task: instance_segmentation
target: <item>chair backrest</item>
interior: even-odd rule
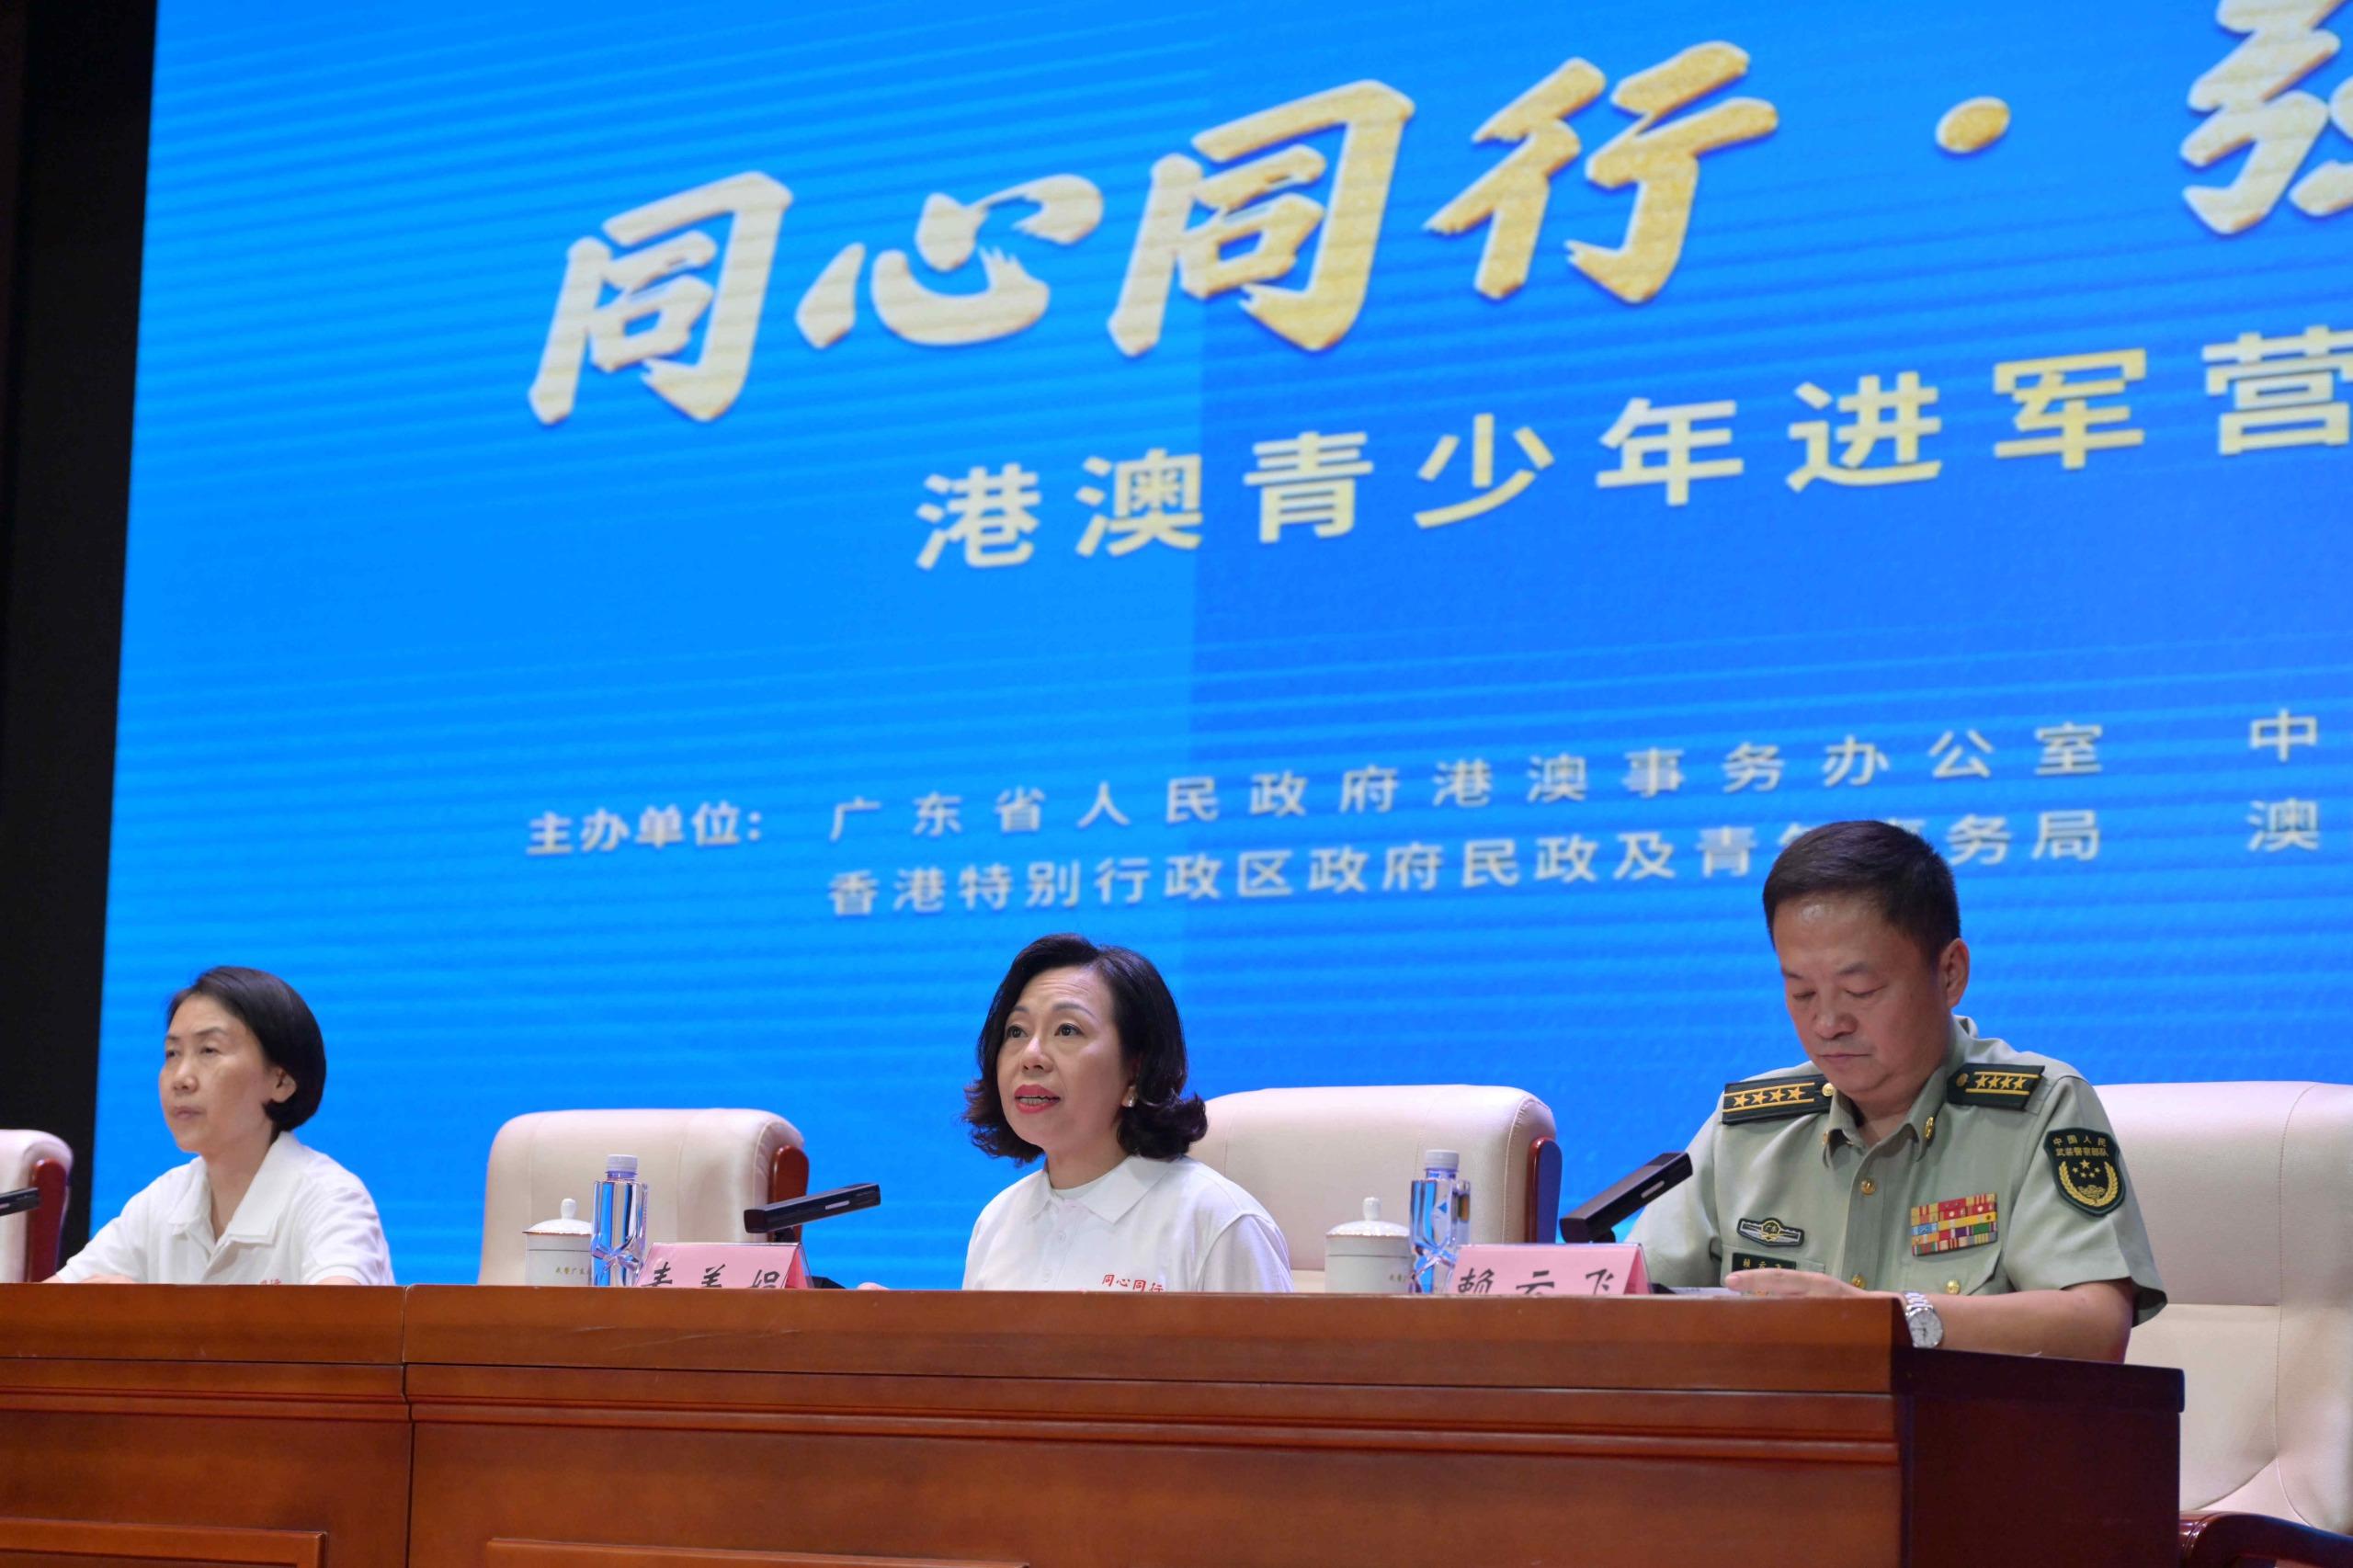
[[[38,1282],[54,1272],[60,1262],[59,1247],[66,1214],[73,1155],[64,1142],[48,1133],[31,1130],[0,1130],[0,1193],[35,1187],[42,1192],[41,1204],[37,1210],[0,1219],[0,1283]]]
[[[763,1110],[710,1108],[550,1111],[518,1116],[500,1128],[489,1154],[479,1283],[520,1284],[524,1276],[524,1229],[558,1214],[563,1199],[575,1199],[581,1217],[589,1218],[608,1154],[634,1153],[647,1187],[647,1235],[652,1241],[741,1242],[755,1240],[741,1225],[745,1209],[806,1192],[807,1161],[800,1132],[782,1118]]]
[[[1208,1132],[1189,1152],[1245,1188],[1267,1208],[1286,1238],[1295,1280],[1303,1290],[1322,1288],[1326,1230],[1361,1216],[1363,1199],[1379,1198],[1384,1219],[1406,1222],[1408,1189],[1427,1148],[1453,1148],[1472,1186],[1472,1239],[1486,1243],[1548,1240],[1558,1212],[1558,1161],[1552,1114],[1543,1102],[1518,1089],[1476,1085],[1383,1085],[1266,1089],[1216,1096],[1208,1102]]]
[[[2131,1335],[2131,1361],[2178,1367],[2185,1372],[2181,1503],[2182,1508],[2260,1513],[2337,1532],[2353,1532],[2353,1086],[2304,1082],[2230,1082],[2111,1085],[2100,1088],[2144,1217],[2170,1305]]]

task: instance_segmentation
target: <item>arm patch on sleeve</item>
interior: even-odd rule
[[[2125,1183],[2112,1134],[2088,1129],[2071,1128],[2052,1131],[2045,1139],[2058,1188],[2064,1199],[2087,1214],[2102,1217],[2117,1209],[2125,1198]]]

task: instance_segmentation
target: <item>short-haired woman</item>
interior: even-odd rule
[[[1045,1168],[1017,1182],[988,1203],[973,1227],[963,1283],[965,1289],[1288,1291],[1292,1288],[1285,1240],[1266,1210],[1242,1187],[1185,1153],[1207,1130],[1203,1101],[1185,1095],[1187,1066],[1181,1021],[1164,980],[1147,959],[1127,949],[1097,946],[1074,934],[1042,937],[1021,950],[997,989],[978,1042],[978,1076],[968,1087],[966,1118],[982,1150],[1024,1163],[1042,1153]]]
[[[327,1069],[323,1036],[308,1006],[286,982],[257,970],[216,966],[171,999],[158,1089],[165,1121],[177,1146],[197,1157],[150,1183],[53,1277],[54,1282],[391,1285],[393,1281],[386,1242],[372,1199],[356,1176],[292,1135],[322,1101]]]

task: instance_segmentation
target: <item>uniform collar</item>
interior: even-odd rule
[[[1050,1204],[1078,1204],[1107,1224],[1116,1224],[1173,1169],[1173,1163],[1131,1154],[1103,1176],[1077,1187],[1057,1190],[1046,1182],[1045,1190]]]
[[[1956,1015],[1950,1020],[1947,1053],[1919,1089],[1903,1124],[1911,1133],[1910,1153],[1916,1160],[1931,1146],[1938,1131],[1938,1118],[1945,1106],[1952,1074],[1968,1058],[1968,1051],[1977,1042],[1973,1020]],[[1841,1095],[1835,1099],[1822,1142],[1823,1159],[1827,1164],[1835,1148],[1841,1142],[1859,1143],[1858,1117],[1853,1104]]]
[[[263,1242],[273,1237],[296,1187],[302,1147],[291,1132],[281,1131],[275,1136],[226,1230],[216,1241]],[[209,1171],[199,1157],[197,1175],[168,1222],[179,1230],[209,1229],[211,1198]]]

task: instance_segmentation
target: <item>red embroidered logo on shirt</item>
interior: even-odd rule
[[[1103,1289],[1126,1290],[1140,1291],[1164,1291],[1165,1288],[1162,1284],[1148,1281],[1142,1278],[1123,1278],[1108,1273],[1102,1277],[1101,1285]]]

